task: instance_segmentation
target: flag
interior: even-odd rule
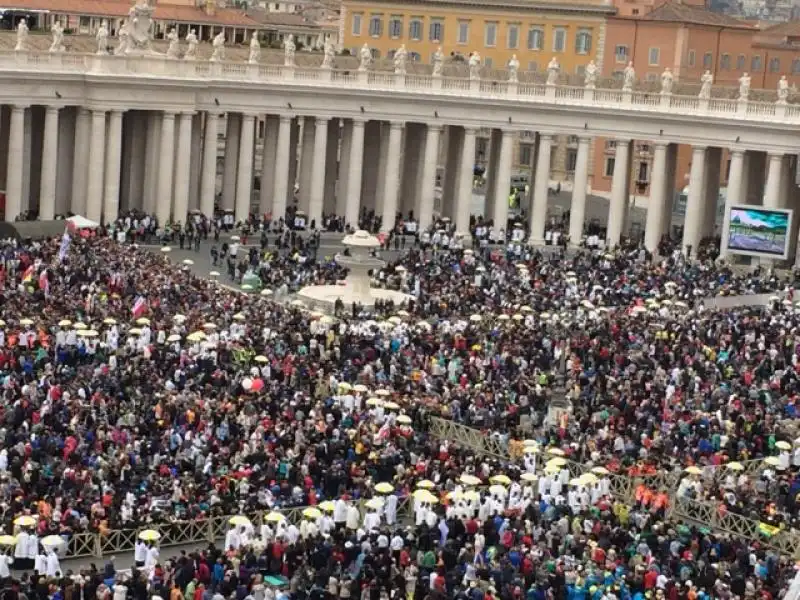
[[[65,231],[62,237],[61,244],[59,249],[58,256],[59,262],[63,262],[67,255],[71,239],[68,230]]]
[[[31,265],[23,272],[22,282],[25,283],[32,281],[35,273],[35,269],[33,265]]]
[[[133,305],[132,310],[133,318],[136,319],[142,316],[146,312],[148,307],[147,302],[144,297],[140,295],[136,299]]]
[[[767,537],[771,537],[781,531],[780,527],[773,526],[763,522],[759,522],[758,529],[761,534]]]
[[[47,271],[46,269],[41,272],[39,276],[39,289],[43,291],[46,297],[49,293],[49,280]]]

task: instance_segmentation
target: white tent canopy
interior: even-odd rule
[[[80,229],[94,229],[99,228],[100,224],[84,217],[79,215],[75,215],[67,219],[68,222],[72,224],[75,228]]]

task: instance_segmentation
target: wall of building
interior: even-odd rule
[[[378,58],[388,57],[403,43],[412,58],[428,63],[439,45],[446,56],[461,55],[467,58],[471,52],[477,51],[488,65],[502,69],[515,53],[520,63],[520,70],[544,70],[552,56],[557,56],[564,72],[573,73],[596,57],[602,41],[601,30],[604,20],[604,15],[576,15],[554,12],[506,11],[498,9],[433,6],[420,4],[344,2],[344,48],[353,51],[367,43]],[[588,34],[591,41],[589,48],[578,48],[578,34]],[[441,32],[441,39],[436,39],[437,32]],[[537,42],[532,48],[529,42]]]

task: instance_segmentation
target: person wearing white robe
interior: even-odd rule
[[[24,531],[20,531],[17,535],[16,540],[14,555],[15,559],[27,559],[28,537],[29,537],[28,533]]]
[[[352,530],[357,530],[359,526],[360,520],[360,515],[357,507],[353,506],[349,506],[347,510],[346,521],[346,525],[347,529]]]
[[[35,560],[39,552],[39,541],[38,536],[34,533],[28,534],[27,543],[27,558]]]
[[[46,575],[50,578],[60,577],[61,573],[60,561],[58,555],[52,547],[47,550],[46,559]]]
[[[47,559],[44,553],[40,553],[35,557],[34,564],[34,569],[39,575],[43,575],[46,573],[47,565]]]
[[[426,511],[425,521],[429,528],[434,529],[437,525],[439,520],[434,510],[431,508]]]
[[[328,535],[335,527],[333,519],[330,515],[324,514],[320,520],[319,524],[319,528],[320,532],[324,535]]]
[[[241,538],[238,527],[233,527],[227,531],[224,546],[226,551],[230,549],[238,550],[241,545]]]
[[[261,526],[260,531],[261,539],[265,546],[271,543],[273,539],[274,535],[274,531],[273,530],[268,523],[264,522]]]
[[[286,537],[289,544],[296,544],[300,537],[300,532],[297,526],[293,524],[289,524],[286,529]]]
[[[539,478],[538,483],[538,495],[543,496],[549,494],[552,482],[550,475],[546,475]]]
[[[335,501],[333,515],[333,519],[337,528],[341,528],[345,526],[347,520],[348,510],[348,504],[341,498]]]
[[[384,509],[384,514],[386,523],[391,526],[395,525],[396,520],[397,506],[398,500],[396,495],[392,494],[386,498]]]
[[[144,565],[146,558],[147,550],[147,546],[145,542],[141,540],[137,540],[135,544],[134,557],[135,565],[140,568]]]
[[[414,508],[415,520],[415,525],[419,527],[425,522],[427,510],[426,506],[424,502],[417,501]]]
[[[145,565],[144,564],[145,569],[149,569],[151,572],[151,576],[154,568],[158,562],[159,554],[159,550],[156,545],[152,545],[148,547],[146,552]]]
[[[373,530],[377,530],[380,526],[381,520],[380,513],[376,510],[371,510],[365,514],[364,519],[364,529],[368,532],[372,532]]]
[[[10,555],[3,553],[0,556],[0,580],[4,580],[10,577],[10,566],[13,564],[14,560]]]

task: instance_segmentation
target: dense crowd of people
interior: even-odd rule
[[[9,551],[19,566],[39,553],[26,549],[31,541],[52,534],[60,536],[263,511],[277,513],[272,526],[244,528],[220,546],[166,560],[150,552],[131,573],[121,564],[79,574],[47,571],[47,556],[34,576],[10,579],[7,560],[0,560],[8,597],[133,598],[325,598],[621,598],[776,597],[794,575],[793,563],[764,544],[670,521],[663,489],[643,490],[629,506],[612,497],[601,473],[673,473],[681,497],[703,500],[782,529],[796,526],[800,453],[779,424],[796,416],[800,312],[795,311],[787,283],[766,272],[742,276],[710,262],[685,262],[677,253],[657,262],[637,248],[613,252],[539,253],[519,244],[505,247],[441,243],[418,244],[375,274],[375,284],[400,289],[417,298],[406,306],[381,306],[377,314],[343,311],[336,319],[219,285],[170,260],[168,254],[119,243],[119,237],[76,234],[69,241],[7,242],[0,249],[0,422],[0,510],[7,534],[22,532],[27,546]],[[339,280],[345,274],[332,261],[299,250],[290,242],[246,252],[247,262],[270,289]],[[505,440],[530,439],[520,461],[489,460],[427,433],[429,416],[444,416]],[[703,296],[783,291],[789,300],[717,312],[702,306]],[[572,414],[553,423],[544,417],[557,382],[572,401]],[[556,459],[563,456],[599,470],[597,480],[573,481]],[[325,507],[299,525],[281,521],[280,510],[295,506]],[[765,464],[751,476],[730,466],[755,460]],[[409,521],[397,514],[398,503],[411,505]],[[29,528],[14,524],[22,516],[33,517]]]

